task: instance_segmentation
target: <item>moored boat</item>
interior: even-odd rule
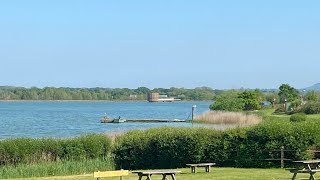
[[[106,116],[105,116],[101,119],[101,123],[121,123],[126,122],[126,119],[122,118],[119,116],[119,118],[114,118],[112,119]]]

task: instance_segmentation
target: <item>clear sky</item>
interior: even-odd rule
[[[205,86],[216,89],[245,88],[277,88],[283,83],[288,83],[297,88],[303,88],[319,82],[320,56],[320,1],[316,0],[219,0],[112,0],[27,0],[2,0],[0,6],[0,85],[8,85],[29,87],[33,86],[42,87],[48,86],[61,87],[87,87],[136,88],[142,86],[150,88],[160,87],[164,88],[177,87],[191,88]]]

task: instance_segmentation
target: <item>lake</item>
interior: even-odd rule
[[[186,123],[122,123],[118,124],[110,123],[100,123],[101,118],[106,114],[109,117],[121,117],[130,119],[147,118],[191,119],[191,110],[193,105],[196,105],[196,115],[209,110],[209,105],[213,102],[161,102],[157,103],[141,102],[121,102],[99,101],[11,101],[2,101],[0,104],[0,139],[22,137],[70,137],[90,133],[116,133],[123,132],[134,129],[146,129],[154,127],[169,126],[200,127],[209,125]],[[211,126],[215,128],[219,128],[219,126]]]

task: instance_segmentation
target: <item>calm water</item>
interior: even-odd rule
[[[124,118],[132,119],[139,118],[170,118],[185,119],[190,118],[192,105],[196,105],[196,115],[209,110],[209,105],[213,102],[177,102],[159,103],[137,102],[76,102],[42,101],[40,102],[0,102],[0,139],[15,137],[66,137],[75,136],[88,133],[116,133],[126,131],[133,129],[145,129],[153,127],[166,126],[182,126],[191,127],[192,123],[122,123],[118,124],[108,123],[100,123],[100,119],[106,114],[110,117],[116,117],[120,116]],[[203,126],[201,125],[192,125],[195,126]]]

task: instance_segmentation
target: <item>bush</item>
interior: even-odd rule
[[[229,91],[226,91],[216,97],[215,102],[208,107],[212,110],[229,111],[242,111],[244,107],[244,105],[243,101],[239,98],[238,97],[238,92],[233,90]]]
[[[305,114],[301,113],[299,113],[291,115],[290,120],[292,122],[301,122],[306,120],[307,116]]]
[[[168,168],[172,168],[185,167],[185,163],[196,163],[201,161],[204,156],[204,152],[205,144],[208,144],[209,139],[219,135],[216,130],[202,129],[178,128],[171,128],[168,127],[164,128],[157,128],[144,131],[133,131],[123,135],[116,140],[115,148],[113,152],[115,156],[116,167],[126,169],[145,169]]]
[[[215,162],[220,166],[245,167],[279,167],[278,162],[269,162],[264,159],[280,159],[280,152],[275,150],[280,150],[281,146],[290,151],[286,151],[285,157],[291,159],[301,159],[310,158],[306,150],[320,140],[320,127],[315,125],[313,122],[294,124],[287,121],[275,121],[271,123],[265,123],[249,128],[244,128],[225,131],[219,131],[211,129],[171,128],[159,128],[142,131],[133,131],[123,135],[116,140],[116,144],[113,151],[115,158],[116,168],[133,169],[145,169],[174,168],[185,167],[185,163],[210,162]]]
[[[305,104],[301,111],[306,114],[319,114],[320,112],[320,103],[318,102],[312,102]]]

